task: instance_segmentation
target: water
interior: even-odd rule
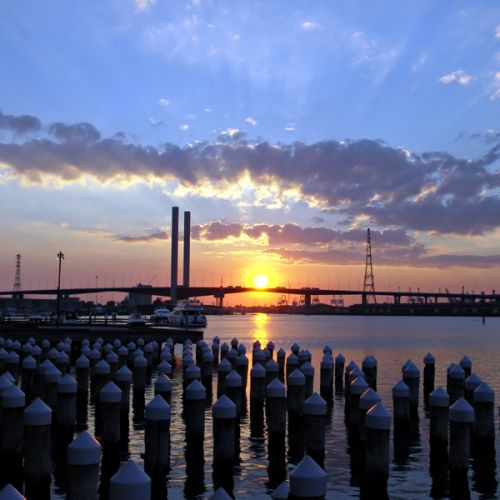
[[[436,356],[436,385],[446,386],[446,368],[452,362],[458,362],[465,353],[473,360],[472,370],[491,386],[498,396],[500,389],[499,365],[500,353],[500,319],[488,319],[485,325],[477,319],[466,318],[303,316],[269,315],[259,314],[240,316],[211,316],[204,337],[209,344],[215,335],[228,343],[233,336],[247,346],[249,357],[253,341],[259,340],[263,346],[272,339],[278,349],[282,346],[287,352],[295,341],[312,352],[312,363],[315,368],[315,390],[319,390],[319,365],[324,344],[331,345],[336,356],[341,351],[348,362],[353,359],[361,366],[362,358],[371,353],[378,359],[377,389],[386,408],[392,413],[392,387],[401,377],[401,366],[409,358],[422,368],[422,358],[429,351]],[[189,471],[198,469],[198,473],[186,475],[185,427],[182,418],[182,369],[179,362],[175,369],[173,380],[171,437],[172,441],[171,468],[168,480],[168,498],[183,498],[188,490],[190,498],[208,497],[213,490],[212,447],[212,423],[210,406],[206,410],[205,439],[203,445],[204,463],[190,464]],[[391,435],[391,466],[388,490],[390,498],[428,498],[433,483],[429,471],[429,422],[425,415],[421,393],[419,432],[395,457]],[[360,495],[352,459],[349,453],[344,416],[343,398],[336,396],[333,411],[326,429],[326,445],[325,468],[328,475],[328,498],[352,498]],[[238,499],[269,498],[277,470],[268,470],[267,441],[250,437],[250,420],[248,412],[241,422],[240,465],[233,468],[234,486],[233,492]],[[477,479],[478,471],[470,467],[469,484],[473,498],[497,498],[496,483],[488,487]],[[141,454],[144,450],[144,434],[141,428],[134,428],[131,417],[130,430],[130,456],[142,464]],[[146,391],[146,401],[152,398],[152,386]],[[282,463],[288,473],[294,466],[290,463]],[[176,354],[181,355],[181,346],[176,346]],[[496,422],[498,451],[498,420]],[[496,464],[500,458],[497,451]],[[216,390],[214,377],[214,396]]]
[[[287,351],[295,341],[312,352],[315,371],[315,390],[319,390],[319,365],[324,344],[332,345],[335,355],[342,351],[348,363],[352,359],[360,365],[365,355],[372,354],[378,359],[378,391],[387,409],[392,412],[391,388],[401,377],[401,366],[408,359],[412,359],[418,366],[422,366],[422,358],[429,350],[436,356],[436,386],[446,384],[446,367],[452,362],[458,362],[465,353],[473,360],[473,370],[499,394],[500,388],[499,366],[500,352],[500,319],[488,319],[485,325],[477,319],[463,318],[353,317],[258,315],[209,317],[209,326],[204,335],[209,343],[216,334],[223,343],[235,336],[249,348],[256,339],[264,345],[270,340]],[[429,471],[428,420],[420,403],[420,437],[412,441],[403,456],[391,457],[391,467],[388,491],[391,498],[424,498],[430,495],[432,481]],[[359,497],[359,491],[351,472],[342,398],[336,398],[332,417],[327,428],[325,467],[328,475],[328,496],[338,498]],[[269,481],[266,441],[251,439],[248,413],[241,424],[241,443],[240,466],[234,469],[234,493],[237,498],[269,498]],[[186,472],[184,427],[181,416],[181,371],[177,366],[174,379],[177,398],[173,394],[172,423],[172,469],[169,475],[168,490],[170,498],[183,498],[186,485]],[[212,425],[210,408],[207,408],[204,450],[204,473],[203,484],[207,494],[212,491]],[[140,462],[143,449],[143,431],[131,430],[131,456]],[[469,483],[473,497],[482,495],[473,489],[479,487],[470,468]],[[493,487],[485,498],[496,498],[497,487]],[[293,464],[287,464],[288,472],[293,468]]]

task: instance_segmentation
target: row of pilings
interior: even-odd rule
[[[402,366],[402,378],[392,389],[393,416],[389,414],[377,393],[377,359],[368,355],[359,366],[353,361],[346,365],[342,353],[333,358],[332,348],[325,346],[320,366],[320,393],[314,393],[314,370],[309,352],[294,344],[289,355],[270,342],[263,348],[258,341],[253,344],[250,360],[246,353],[246,347],[235,339],[221,345],[217,336],[211,346],[200,340],[195,346],[187,339],[182,348],[182,394],[173,394],[173,366],[177,363],[172,338],[163,343],[138,341],[123,345],[119,339],[109,342],[85,339],[77,345],[69,337],[55,344],[30,338],[23,344],[16,340],[0,338],[0,468],[1,498],[23,498],[15,491],[23,491],[28,500],[50,498],[52,478],[63,485],[69,499],[123,499],[166,498],[170,461],[171,403],[173,397],[182,399],[186,438],[186,453],[192,476],[203,475],[203,443],[205,439],[205,407],[212,399],[213,380],[216,376],[216,400],[211,408],[213,424],[213,498],[228,498],[234,491],[233,475],[228,472],[239,460],[241,422],[249,400],[251,433],[262,435],[265,426],[267,430],[269,463],[273,465],[268,486],[274,498],[324,498],[327,491],[327,475],[325,471],[325,424],[334,402],[334,392],[343,396],[348,439],[362,498],[386,497],[389,472],[391,427],[396,448],[417,430],[421,371],[411,360]],[[433,496],[468,492],[467,472],[471,455],[488,460],[495,455],[494,394],[490,387],[471,371],[471,361],[467,357],[448,367],[446,388],[434,388],[435,358],[429,354],[423,358],[423,384],[424,403],[430,419],[431,475],[435,478]],[[134,411],[133,419],[144,424],[144,468],[128,459],[129,418],[131,399]],[[93,434],[86,428],[89,399],[95,409]],[[145,390],[155,373],[154,396],[146,405]],[[297,464],[287,477],[285,451],[288,447],[288,461]],[[195,485],[186,496],[200,494]]]

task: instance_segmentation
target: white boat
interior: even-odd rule
[[[144,318],[140,313],[136,312],[135,312],[131,314],[130,315],[127,322],[128,326],[144,326],[146,323]]]
[[[172,326],[203,328],[207,327],[207,321],[201,302],[197,300],[193,299],[181,303],[175,307],[168,317],[168,324]]]
[[[150,318],[150,319],[153,323],[160,324],[168,324],[168,319],[170,315],[171,311],[169,309],[165,308],[158,308],[156,309],[155,309],[153,314]]]
[[[67,325],[78,325],[79,323],[79,319],[76,313],[70,312],[66,312],[68,313],[60,313],[59,320],[60,324]]]

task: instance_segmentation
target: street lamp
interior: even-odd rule
[[[57,255],[58,263],[58,283],[57,290],[56,311],[56,320],[57,328],[59,325],[59,320],[60,298],[60,290],[61,270],[62,260],[64,259],[64,255],[61,250]]]
[[[95,302],[95,306],[97,309],[98,299],[98,294],[97,290],[98,286],[98,280],[99,276],[97,274],[96,276],[96,287]]]

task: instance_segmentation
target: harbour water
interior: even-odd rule
[[[472,359],[472,370],[492,387],[498,397],[500,389],[500,319],[488,319],[484,325],[478,318],[312,316],[255,314],[240,316],[211,316],[204,337],[208,343],[215,336],[228,343],[234,337],[247,346],[249,358],[253,341],[258,340],[264,345],[271,339],[279,350],[281,346],[289,353],[290,346],[295,342],[312,353],[312,363],[315,368],[315,390],[319,390],[319,368],[323,347],[327,344],[333,348],[335,357],[341,351],[346,359],[346,364],[352,359],[360,365],[365,355],[372,354],[378,359],[377,389],[386,408],[392,413],[391,387],[401,378],[401,366],[409,358],[422,368],[422,358],[429,350],[436,358],[436,386],[446,386],[446,367],[466,355]],[[180,358],[173,375],[174,389],[172,397],[171,450],[171,469],[168,479],[168,498],[207,498],[213,490],[212,448],[212,423],[210,406],[206,408],[205,440],[202,444],[204,463],[186,461],[185,428],[182,417],[182,368]],[[407,441],[394,447],[391,435],[391,461],[388,491],[390,498],[427,498],[431,496],[447,496],[447,484],[437,484],[430,475],[429,440],[429,421],[425,414],[421,390],[418,432],[414,432]],[[277,469],[269,466],[265,426],[263,430],[251,428],[248,410],[241,422],[240,457],[239,466],[233,468],[234,487],[233,492],[236,498],[268,498],[277,478],[294,466],[285,454]],[[344,419],[343,397],[335,397],[334,407],[327,424],[325,466],[328,477],[328,498],[354,498],[360,495],[356,466],[356,458],[350,451]],[[497,498],[498,463],[500,459],[497,412],[496,413],[496,462],[479,466],[473,459],[469,468],[469,486],[471,498]],[[140,425],[135,427],[130,418],[130,456],[141,464],[144,447],[144,432]],[[152,397],[153,389],[149,386],[146,392],[146,402]],[[180,346],[176,346],[176,353],[181,354]],[[89,420],[90,432],[93,424]]]

